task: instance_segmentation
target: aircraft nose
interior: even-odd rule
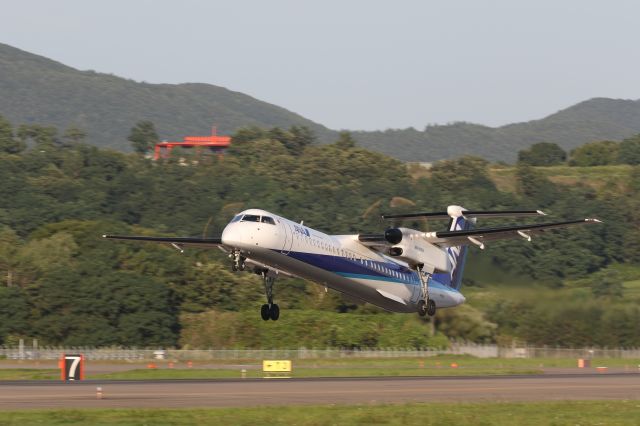
[[[234,247],[239,247],[242,243],[242,234],[239,230],[236,224],[228,224],[224,229],[221,236],[222,243],[227,246]]]

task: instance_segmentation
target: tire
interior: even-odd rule
[[[264,321],[266,321],[270,319],[270,312],[269,305],[267,304],[263,304],[261,308],[261,316]]]
[[[269,310],[271,320],[276,321],[278,320],[280,312],[279,307],[277,304],[272,304],[271,307],[270,312]]]
[[[434,301],[431,299],[429,299],[427,303],[427,314],[430,316],[434,316],[436,312],[436,306],[435,301]]]
[[[427,306],[424,300],[420,300],[417,304],[417,311],[420,316],[425,316],[427,313]]]

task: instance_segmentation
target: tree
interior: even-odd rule
[[[346,131],[341,131],[339,135],[339,139],[335,142],[335,145],[341,149],[348,149],[356,147],[356,143],[352,136],[350,132]]]
[[[534,204],[540,207],[546,207],[553,203],[556,199],[558,191],[555,185],[550,181],[538,170],[525,163],[519,163],[516,169],[516,176],[517,180],[516,185],[518,193],[523,196],[532,200]]]
[[[1,114],[0,117],[0,151],[12,154],[18,153],[22,151],[26,148],[26,144],[19,140],[14,137],[13,130],[10,122],[5,119]]]
[[[74,126],[67,128],[63,136],[63,138],[71,144],[78,144],[83,143],[87,136],[87,132],[77,127]]]
[[[585,144],[571,151],[569,163],[570,166],[594,166],[614,164],[618,161],[620,144],[612,141],[599,141]]]
[[[623,296],[623,288],[619,274],[615,271],[607,271],[609,272],[593,274],[591,278],[591,290],[593,295],[597,297],[606,297],[619,298]]]
[[[0,344],[7,344],[7,337],[12,335],[14,336],[25,337],[29,335],[33,336],[29,321],[30,307],[24,292],[20,289],[15,287],[11,288],[7,288],[0,286]]]
[[[275,140],[283,144],[292,155],[299,156],[307,146],[311,144],[315,139],[313,133],[307,128],[303,126],[292,126],[288,131],[275,127],[269,130],[265,135],[270,139]]]
[[[13,287],[16,281],[16,271],[18,262],[17,255],[21,242],[15,232],[8,227],[0,228],[0,286]]]
[[[488,162],[482,158],[470,156],[465,156],[455,160],[442,160],[435,163],[430,170],[431,178],[421,191],[426,191],[421,197],[426,200],[433,200],[438,202],[428,208],[440,208],[444,205],[460,203],[462,199],[467,208],[485,208],[499,203],[500,195],[488,173]],[[434,195],[439,193],[441,196],[438,200],[434,200]]]
[[[36,143],[37,150],[45,150],[49,148],[53,148],[60,143],[57,137],[57,128],[50,126],[44,126],[36,124],[32,125],[26,125],[24,124],[19,126],[16,134],[21,143],[25,144],[29,139]]]
[[[147,120],[136,122],[136,125],[132,128],[128,139],[131,143],[134,149],[134,151],[140,154],[144,154],[151,150],[159,140],[159,137],[152,122]]]
[[[256,126],[249,127],[244,127],[239,129],[233,134],[232,139],[230,150],[237,146],[259,139],[268,138],[267,133],[264,129]]]
[[[633,137],[625,139],[620,143],[620,147],[619,151],[618,162],[623,164],[640,165],[640,134]]]
[[[565,162],[567,156],[566,152],[555,143],[541,142],[532,145],[528,150],[522,150],[518,152],[518,162],[534,166],[549,166],[561,164]]]

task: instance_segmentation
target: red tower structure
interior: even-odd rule
[[[164,141],[166,142],[156,143],[154,151],[154,160],[158,160],[160,158],[166,158],[171,152],[174,147],[192,148],[208,148],[215,152],[221,153],[229,147],[231,143],[231,136],[217,136],[217,128],[212,126],[212,132],[211,136],[185,136],[182,142]]]

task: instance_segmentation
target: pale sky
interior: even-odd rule
[[[314,0],[214,0],[115,0],[103,1],[71,0],[0,0],[0,41],[83,70],[90,69],[150,83],[204,82],[225,87],[289,109],[333,129],[365,130],[413,127],[421,129],[428,124],[467,121],[494,126],[539,118],[591,97],[640,99],[640,2],[631,0],[495,0],[436,0]]]

